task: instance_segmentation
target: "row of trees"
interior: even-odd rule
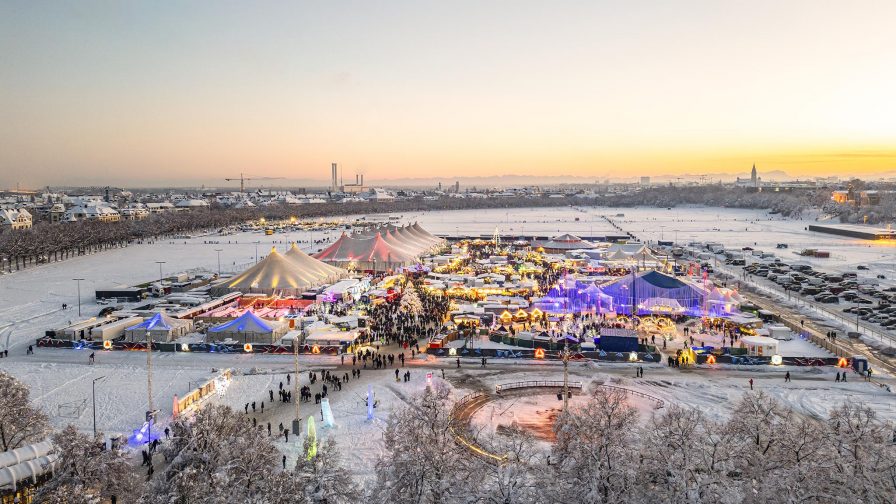
[[[370,499],[383,503],[570,503],[603,503],[882,502],[892,502],[896,492],[896,443],[892,428],[876,420],[873,410],[850,402],[833,411],[825,421],[796,414],[762,392],[744,394],[728,421],[714,421],[697,409],[672,406],[655,415],[644,426],[624,393],[598,389],[585,405],[560,415],[555,427],[556,439],[547,458],[522,431],[479,440],[489,451],[507,455],[506,464],[494,466],[472,458],[454,443],[449,416],[451,406],[446,390],[430,390],[391,417],[385,435],[387,454],[377,465],[378,482]]]
[[[39,488],[37,502],[81,504],[116,501],[148,504],[245,502],[262,504],[375,502],[384,504],[521,503],[613,503],[892,502],[896,492],[896,443],[892,426],[880,422],[870,408],[849,401],[821,420],[797,414],[762,392],[746,392],[727,421],[714,420],[697,409],[672,405],[643,422],[624,392],[597,389],[585,404],[560,415],[555,426],[556,439],[548,453],[519,429],[477,440],[486,450],[506,456],[505,464],[488,464],[456,443],[451,418],[452,401],[447,387],[437,386],[409,399],[407,406],[391,414],[383,434],[385,451],[376,462],[376,481],[363,490],[342,463],[338,448],[329,440],[320,445],[314,457],[299,456],[296,465],[281,470],[281,455],[266,434],[226,406],[209,405],[189,420],[178,420],[170,425],[172,439],[162,446],[167,464],[147,483],[124,451],[102,449],[101,437],[93,439],[70,426],[52,436],[60,461],[53,477]],[[49,429],[46,417],[29,404],[27,387],[0,370],[0,425],[6,450],[44,439]]]
[[[747,189],[716,186],[658,187],[643,189],[635,198],[630,194],[606,194],[593,198],[512,197],[508,198],[441,198],[437,200],[411,199],[392,202],[363,202],[311,204],[299,206],[275,205],[239,209],[214,206],[209,209],[157,214],[141,220],[126,220],[117,222],[37,223],[32,229],[0,232],[0,267],[13,271],[46,261],[57,261],[135,242],[224,227],[262,218],[273,220],[297,218],[313,218],[363,214],[476,209],[538,207],[559,207],[573,205],[628,207],[639,205],[666,207],[687,204],[744,208],[767,208],[789,216],[799,216],[805,209],[823,206],[830,196],[829,192],[820,191],[798,194],[769,192],[757,193]]]

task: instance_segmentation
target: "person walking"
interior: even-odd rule
[[[460,361],[459,356],[456,360],[456,364],[457,368],[460,368]]]
[[[753,389],[753,385],[754,383],[752,378],[750,378],[749,381],[750,390],[752,391]]]
[[[790,372],[788,370],[785,374],[785,383],[788,382],[792,381],[791,380]]]

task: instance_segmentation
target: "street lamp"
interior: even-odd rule
[[[563,404],[563,412],[568,413],[569,384],[568,379],[568,365],[570,357],[568,335],[564,335],[564,342],[565,340],[564,350],[562,356],[562,360],[564,368]]]
[[[294,362],[295,369],[294,384],[295,418],[292,425],[292,431],[295,436],[301,436],[300,398],[299,393],[299,370],[298,347],[298,338],[297,336],[293,338]]]
[[[102,376],[93,379],[92,384],[92,391],[93,413],[93,433],[95,439],[97,434],[96,423],[96,409],[95,390],[95,386],[97,382],[103,380],[106,376]]]
[[[80,285],[80,281],[84,281],[84,278],[74,278],[73,280],[77,282],[77,286],[78,308],[78,315],[80,318],[81,314],[81,306]]]
[[[221,268],[220,253],[224,250],[222,249],[215,249],[215,250],[217,254],[218,268],[218,272],[219,278],[221,275]]]
[[[165,262],[167,261],[155,261],[155,263],[159,265],[160,283],[160,288],[161,286],[163,280],[163,276],[162,265],[167,263]]]

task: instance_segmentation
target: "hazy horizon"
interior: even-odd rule
[[[216,187],[236,186],[221,179],[246,174],[327,183],[330,162],[340,162],[346,182],[361,172],[368,181],[514,175],[613,178],[709,173],[744,174],[754,162],[763,172],[783,171],[795,177],[872,175],[896,170],[896,64],[893,2],[825,3],[807,1],[731,3],[704,1],[662,2],[292,2],[82,2],[60,3],[11,0],[0,4],[0,111],[0,187],[111,184],[144,188],[179,181],[217,181]]]

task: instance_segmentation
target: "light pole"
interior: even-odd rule
[[[256,241],[255,244],[255,263],[258,263],[258,245],[260,242],[261,241]]]
[[[301,436],[300,398],[299,391],[299,370],[298,347],[298,338],[297,336],[293,339],[294,359],[295,372],[294,381],[294,392],[295,414],[295,418],[293,422],[292,429],[294,436]]]
[[[76,279],[72,279],[77,282],[77,287],[78,309],[78,315],[80,318],[81,314],[81,306],[80,285],[80,281],[84,281],[84,278],[74,278]]]
[[[217,253],[218,271],[219,278],[221,275],[221,268],[220,253],[224,250],[222,249],[215,249],[216,253]]]
[[[167,263],[165,262],[167,261],[155,261],[155,263],[159,265],[160,284],[160,288],[161,288],[163,280],[163,276],[162,265]]]
[[[568,371],[568,365],[570,357],[568,337],[564,334],[564,342],[565,340],[564,350],[562,355],[562,359],[564,367],[564,375],[563,398],[563,412],[566,413],[567,411],[569,394]]]
[[[97,434],[96,423],[96,409],[95,390],[95,386],[97,382],[103,380],[106,376],[102,376],[93,379],[92,384],[92,391],[93,413],[93,433],[95,439]]]

